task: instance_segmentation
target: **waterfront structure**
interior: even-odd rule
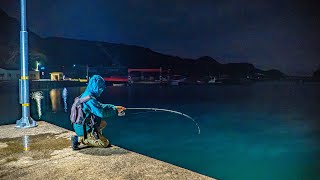
[[[6,69],[0,68],[0,81],[16,81],[20,79],[21,74],[20,70],[14,69]],[[40,78],[40,76],[39,71],[29,71],[29,79],[32,80],[39,80]]]
[[[64,73],[62,72],[52,72],[50,73],[51,77],[51,79],[50,77],[51,81],[59,81],[64,80]]]
[[[157,77],[159,77],[158,83],[159,82],[162,80],[162,68],[154,69],[134,69],[130,68],[129,70],[128,68],[128,82],[130,83],[139,82],[137,81],[144,82],[157,81],[156,78]]]

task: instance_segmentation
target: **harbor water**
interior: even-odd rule
[[[191,120],[180,115],[166,112],[154,112],[134,110],[128,110],[124,117],[115,117],[107,119],[108,126],[104,130],[104,135],[115,145],[207,175],[219,179],[239,179],[243,180],[254,179],[291,179],[318,179],[320,175],[320,84],[301,84],[289,82],[264,82],[247,85],[211,86],[191,86],[163,87],[155,86],[107,87],[100,100],[101,102],[129,107],[163,108],[179,111],[192,117],[197,121],[201,129],[201,134],[198,134],[198,129]],[[72,87],[56,89],[41,89],[32,91],[31,104],[31,114],[34,119],[40,119],[71,130],[69,115],[73,99],[84,91],[86,87]],[[19,104],[18,91],[17,87],[7,88],[0,87],[0,98],[2,104],[0,110],[0,124],[11,124],[21,117],[21,108]]]

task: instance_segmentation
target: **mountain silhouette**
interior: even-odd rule
[[[285,75],[278,70],[268,71],[263,71],[256,68],[250,63],[235,63],[221,64],[216,60],[208,56],[204,56],[197,59],[189,59],[172,56],[159,53],[147,48],[131,45],[119,44],[95,41],[79,40],[64,38],[53,37],[47,38],[43,38],[28,30],[29,38],[29,65],[34,60],[33,56],[38,58],[39,54],[46,60],[42,64],[53,67],[66,66],[70,66],[74,64],[79,64],[83,65],[87,64],[91,66],[101,65],[108,66],[125,66],[129,68],[158,68],[169,69],[173,72],[179,74],[198,77],[205,76],[223,74],[227,74],[232,76],[243,77],[253,73],[259,73],[270,74],[276,77],[281,77]],[[2,28],[0,28],[0,67],[9,68],[19,68],[19,41],[20,23],[14,18],[8,16],[4,11],[0,9],[0,24]]]

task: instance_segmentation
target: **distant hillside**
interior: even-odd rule
[[[48,66],[70,66],[73,64],[89,64],[90,66],[99,65],[115,66],[120,65],[126,66],[130,68],[157,68],[162,67],[165,69],[170,69],[175,73],[198,77],[203,76],[223,74],[227,74],[232,76],[243,77],[257,72],[267,74],[277,78],[282,77],[284,74],[277,70],[263,71],[256,68],[251,64],[247,63],[238,63],[222,64],[210,57],[206,56],[196,59],[185,59],[174,56],[166,55],[155,52],[147,48],[136,46],[93,41],[77,40],[62,38],[42,38],[29,31],[29,63],[31,67],[35,64],[34,61],[40,61]],[[0,9],[0,24],[2,28],[0,28],[0,67],[19,68],[19,37],[20,25],[17,20],[8,16],[5,12]]]
[[[20,30],[20,23],[15,19],[8,16],[4,11],[0,9],[0,63],[0,67],[11,68],[16,68],[20,67],[19,63],[20,63],[19,56],[20,44],[19,46],[20,40],[20,36],[19,38]],[[42,56],[40,52],[36,52],[40,49],[36,48],[41,46],[38,44],[41,42],[41,38],[39,36],[32,32],[28,32],[29,39],[29,44],[32,48],[29,48],[30,56],[31,56],[30,61],[35,60],[37,59],[33,59],[31,58],[37,55]]]

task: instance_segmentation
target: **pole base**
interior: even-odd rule
[[[16,121],[16,126],[14,127],[19,128],[29,128],[36,127],[38,125],[37,122],[30,117],[22,117],[21,119]]]

